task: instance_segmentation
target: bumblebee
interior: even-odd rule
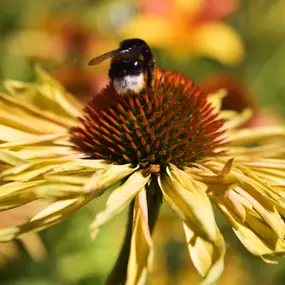
[[[111,51],[99,56],[92,59],[88,64],[92,66],[99,64],[111,57],[111,62],[109,72],[109,77],[112,84],[114,88],[118,93],[118,94],[123,95],[131,91],[136,93],[146,86],[151,87],[151,83],[153,75],[154,69],[154,58],[150,48],[145,41],[137,38],[132,39],[128,39],[121,42],[119,48]]]

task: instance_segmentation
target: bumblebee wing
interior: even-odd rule
[[[129,47],[131,48],[124,49],[120,48],[106,53],[92,59],[88,64],[88,65],[92,66],[97,65],[106,60],[117,55],[122,54],[128,54],[129,56],[136,57],[140,55],[140,49],[137,47]]]
[[[97,65],[106,60],[107,60],[107,59],[119,54],[120,52],[121,54],[121,50],[117,49],[118,50],[113,50],[111,51],[94,58],[88,63],[88,65],[93,66],[93,65]]]

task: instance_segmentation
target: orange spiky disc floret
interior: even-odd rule
[[[202,157],[216,155],[215,149],[226,143],[222,136],[224,132],[221,128],[223,123],[199,87],[195,86],[192,81],[182,75],[168,71],[163,72],[156,68],[153,79],[153,88],[147,88],[136,94],[132,93],[122,96],[117,94],[110,84],[99,94],[93,98],[91,102],[87,104],[84,110],[85,114],[80,120],[82,125],[72,129],[72,140],[76,147],[87,154],[92,158],[109,160],[119,164],[131,163],[146,168],[157,165],[159,169],[164,167],[170,162],[181,167],[185,166]]]

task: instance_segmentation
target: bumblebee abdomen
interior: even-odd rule
[[[141,73],[137,75],[127,75],[121,78],[116,78],[112,80],[112,84],[114,88],[118,93],[118,94],[122,95],[126,93],[131,91],[133,92],[137,92],[141,90],[141,89],[145,87],[145,75],[142,73]]]

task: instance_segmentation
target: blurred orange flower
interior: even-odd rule
[[[225,64],[235,64],[243,58],[244,50],[242,42],[238,34],[228,25],[221,20],[235,11],[238,6],[237,0],[176,0],[156,1],[146,0],[141,2],[140,12],[129,20],[122,28],[121,33],[122,38],[137,37],[142,38],[148,42],[151,46],[165,49],[171,53],[178,56],[183,56],[187,55],[198,56],[202,55],[210,57],[220,61]]]
[[[8,48],[12,54],[23,56],[33,61],[52,64],[54,71],[52,74],[67,90],[84,100],[86,96],[91,96],[99,92],[106,83],[106,77],[101,73],[102,69],[88,69],[87,64],[90,59],[106,50],[111,49],[113,42],[104,34],[96,29],[96,27],[90,27],[85,23],[69,16],[58,15],[54,14],[46,14],[38,17],[35,21],[35,27],[29,29],[25,29],[17,33],[9,40]],[[56,66],[61,67],[54,69]]]
[[[246,108],[250,108],[253,112],[252,116],[246,123],[245,121],[244,127],[248,127],[271,126],[276,125],[281,123],[281,119],[273,111],[260,106],[256,100],[254,100],[255,96],[250,91],[247,85],[241,80],[233,76],[227,74],[219,73],[210,76],[206,78],[200,83],[201,87],[205,94],[210,94],[216,92],[221,89],[227,90],[227,95],[224,99],[222,105],[222,109],[227,110],[234,110],[240,112]]]

